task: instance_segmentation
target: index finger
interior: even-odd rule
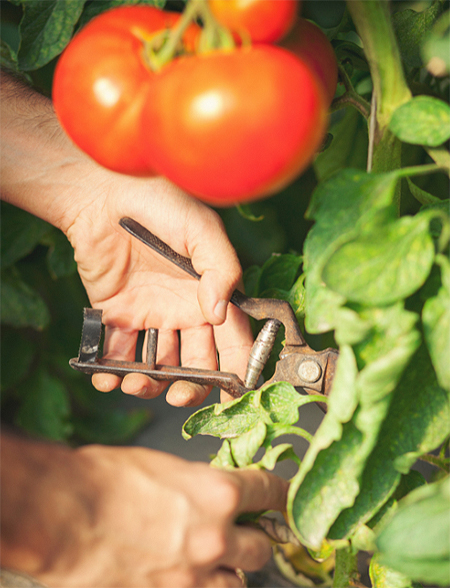
[[[262,470],[250,469],[243,469],[238,471],[232,472],[238,479],[240,484],[240,499],[236,514],[241,514],[245,512],[255,512],[269,510],[275,510],[283,512],[286,510],[287,495],[289,487],[289,482],[283,478]]]

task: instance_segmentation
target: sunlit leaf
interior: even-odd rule
[[[406,474],[420,456],[436,448],[446,437],[450,428],[448,395],[437,384],[433,369],[423,344],[407,367],[395,392],[386,418],[381,428],[377,442],[368,460],[360,481],[359,493],[352,507],[342,513],[331,530],[331,537],[336,539],[346,537],[361,523],[367,522],[392,495],[400,481],[402,473]]]
[[[439,290],[436,296],[429,298],[425,303],[423,310],[422,318],[425,338],[440,385],[445,389],[450,391],[450,282],[450,262],[445,256],[439,256],[438,260],[441,266],[442,276],[442,286]]]
[[[442,481],[416,489],[400,502],[398,510],[393,517],[382,530],[377,540],[377,545],[380,551],[380,562],[402,573],[415,580],[447,586],[450,582],[450,478],[448,477]]]
[[[350,301],[373,305],[387,305],[406,298],[422,286],[431,270],[434,259],[434,245],[429,232],[430,216],[424,212],[412,217],[403,217],[394,222],[384,224],[363,232],[354,239],[342,245],[330,258],[324,268],[322,275],[327,286],[340,294]]]
[[[403,142],[433,147],[437,147],[450,138],[450,106],[441,100],[430,96],[417,96],[396,109],[392,116],[389,125],[390,130]]]

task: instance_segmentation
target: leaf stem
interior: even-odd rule
[[[442,470],[448,474],[450,471],[450,458],[444,458],[430,454],[424,454],[419,457],[419,459],[432,465]]]
[[[351,105],[359,111],[365,119],[368,119],[370,115],[370,104],[361,96],[356,92],[350,79],[344,67],[340,64],[338,65],[340,78],[346,90],[343,95],[334,99],[330,107],[330,113],[334,112],[349,105]]]
[[[357,553],[354,553],[351,546],[336,550],[336,558],[335,569],[332,588],[339,588],[360,587],[364,586],[359,582],[360,578],[357,563]]]

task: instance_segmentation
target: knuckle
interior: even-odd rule
[[[218,512],[224,517],[230,517],[234,516],[238,509],[242,498],[242,491],[240,481],[227,475],[223,472],[214,472],[218,474],[214,488],[212,497],[215,503]]]

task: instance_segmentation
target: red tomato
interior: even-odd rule
[[[229,52],[215,52],[202,56],[181,58],[172,62],[161,72],[152,88],[152,94],[143,111],[143,122],[148,133],[145,150],[148,161],[159,172],[195,196],[212,203],[225,206],[266,196],[279,190],[296,177],[311,161],[324,136],[327,120],[323,90],[314,73],[300,60],[287,50],[271,45],[258,45]]]
[[[291,32],[281,45],[286,48],[302,59],[317,75],[321,82],[324,88],[327,100],[327,105],[331,104],[336,91],[338,76],[338,69],[337,60],[332,45],[326,36],[318,26],[306,19],[300,18]]]
[[[145,62],[143,39],[148,40],[157,33],[174,25],[180,15],[176,13],[165,12],[156,8],[144,5],[119,7],[103,13],[88,23],[71,41],[57,63],[53,84],[53,100],[55,111],[62,126],[77,145],[100,164],[115,171],[135,175],[152,175],[152,167],[143,156],[141,115],[154,75]],[[184,43],[188,49],[193,49],[199,29],[194,25],[186,33]]]
[[[297,16],[298,10],[301,4],[299,0],[208,0],[210,8],[213,14],[220,23],[235,32],[250,36],[252,42],[275,42],[281,39],[293,26]]]

